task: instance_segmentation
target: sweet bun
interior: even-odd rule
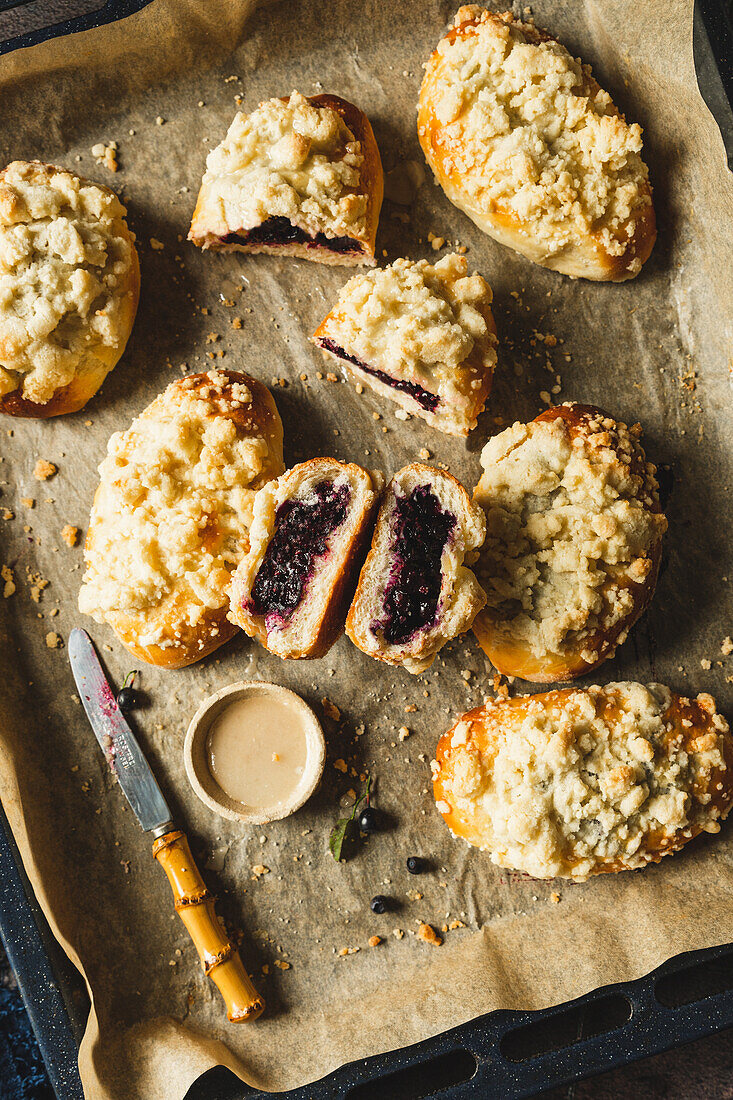
[[[371,532],[382,479],[357,465],[328,458],[315,458],[298,465],[260,489],[255,498],[249,550],[233,576],[230,592],[231,620],[273,653],[283,658],[312,658],[324,656],[343,631],[344,621]]]
[[[13,161],[0,174],[0,412],[19,417],[44,418],[76,412],[92,397],[122,355],[134,321],[139,296],[140,276],[134,237],[125,222],[125,208],[110,189],[60,168],[38,162]]]
[[[452,253],[434,264],[400,258],[388,267],[355,275],[341,290],[337,304],[320,325],[312,339],[324,353],[337,359],[356,379],[439,430],[464,437],[474,427],[490,390],[496,359],[496,330],[491,308],[492,290],[477,272],[469,276],[465,257]]]
[[[531,696],[489,700],[466,714],[440,739],[432,767],[436,805],[453,834],[488,852],[493,863],[541,878],[564,877],[583,881],[592,875],[640,868],[678,850],[701,832],[718,833],[733,800],[733,745],[726,721],[717,713],[714,699],[705,693],[692,700],[672,693],[667,687],[626,682],[585,689],[569,688]]]
[[[419,98],[418,135],[425,157],[448,198],[490,236],[539,264],[571,276],[620,282],[637,275],[655,243],[656,227],[647,168],[641,158],[642,132],[638,124],[629,125],[584,64],[573,58],[559,42],[530,23],[518,21],[508,12],[498,16],[471,4],[458,10],[453,25],[427,62]]]
[[[85,547],[86,570],[79,598],[79,609],[99,622],[107,622],[130,651],[145,662],[177,669],[200,659],[228,640],[237,629],[227,618],[229,584],[236,565],[248,551],[255,492],[282,471],[282,426],[273,398],[264,385],[245,374],[219,369],[174,381],[126,429],[111,436],[95,494]]]
[[[657,579],[666,520],[661,513],[655,467],[645,461],[639,424],[629,428],[593,406],[566,404],[549,409],[528,424],[516,423],[486,443],[480,459],[484,470],[473,497],[486,513],[487,535],[475,570],[487,594],[487,604],[474,621],[473,630],[482,648],[500,673],[540,683],[567,681],[593,670],[612,654],[650,602]]]
[[[346,632],[356,646],[372,657],[420,673],[430,666],[441,646],[469,628],[486,598],[473,573],[463,565],[465,555],[481,546],[485,529],[483,513],[470,500],[464,488],[451,474],[415,462],[397,472],[385,490],[369,552],[361,572],[354,600],[347,616]]]
[[[237,114],[221,144],[209,154],[188,238],[203,249],[289,255],[333,265],[374,265],[375,240],[383,194],[383,172],[378,148],[369,120],[359,108],[338,96],[322,94],[307,98],[294,91],[290,97],[265,101],[251,115]]]

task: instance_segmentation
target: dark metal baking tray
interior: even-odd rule
[[[575,1001],[539,1012],[493,1012],[414,1046],[347,1065],[320,1081],[279,1095],[284,1100],[413,1100],[431,1096],[441,1100],[514,1100],[602,1072],[733,1026],[733,944],[675,957],[651,974],[636,981],[598,989]],[[54,938],[30,887],[5,817],[0,808],[0,931],[58,1100],[83,1100],[76,1055],[90,1005],[82,981]],[[0,54],[120,19],[145,7],[149,0],[0,0]],[[733,168],[733,3],[729,0],[696,0],[694,34],[695,62],[701,91],[720,128],[729,162]],[[185,1100],[261,1100],[270,1095],[250,1089],[221,1066],[205,1074],[190,1089]],[[18,13],[17,23],[8,22],[7,13]]]

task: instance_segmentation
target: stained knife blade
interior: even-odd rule
[[[140,824],[145,831],[164,832],[172,826],[172,815],[153,773],[130,727],[121,712],[105,675],[91,639],[84,629],[74,628],[70,633],[68,645],[69,659],[82,704],[97,740],[106,756],[107,760]]]

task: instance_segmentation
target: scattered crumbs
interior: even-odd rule
[[[727,656],[733,653],[733,639],[728,635],[722,642],[720,647],[722,655]]]
[[[417,708],[416,704],[410,703],[412,704],[407,704],[404,708],[404,713],[413,713],[417,712]]]
[[[466,927],[466,923],[459,919],[455,919],[450,921],[447,927],[451,931]]]
[[[421,460],[425,461],[431,458],[431,452],[426,447],[422,447],[418,452],[418,456]]]
[[[25,508],[32,509],[35,507],[35,498],[26,497],[21,499],[21,503]]]
[[[157,238],[151,237],[149,242],[152,249],[156,251],[162,251],[165,247],[164,243]]]
[[[382,937],[374,935],[369,938],[368,942],[368,946],[373,948],[379,945],[383,942]]]
[[[433,250],[437,251],[445,245],[445,237],[437,235],[432,232],[428,232],[428,240]]]
[[[53,649],[61,648],[63,645],[63,640],[57,632],[51,631],[46,634],[45,639],[45,643],[48,648]]]
[[[334,721],[339,721],[341,717],[340,709],[327,697],[323,697],[321,701],[324,713],[326,716]]]
[[[76,546],[79,535],[79,528],[67,523],[62,529],[61,536],[66,545],[72,548]]]
[[[112,141],[107,143],[101,142],[97,143],[92,147],[91,152],[97,163],[105,167],[112,172],[117,172],[118,168],[117,159],[117,151],[118,147],[116,141]]]
[[[416,889],[412,889],[407,892],[407,896],[410,901],[417,901],[422,900],[424,895]]]
[[[332,382],[338,382],[339,378],[337,374],[333,372],[327,372],[326,377],[327,381]]]
[[[260,878],[266,874],[270,873],[270,869],[266,866],[261,864],[257,864],[252,867],[252,872],[255,878]]]
[[[345,775],[348,769],[346,763],[343,758],[339,758],[334,761],[334,768]]]
[[[401,726],[398,731],[399,740],[402,742],[406,740],[410,735],[411,732],[407,726]]]
[[[9,521],[15,518],[15,514],[10,509],[3,507],[5,508],[0,509],[0,515],[3,520]]]
[[[345,947],[337,950],[337,957],[343,957],[355,954],[360,951],[360,947]]]
[[[274,960],[274,965],[279,969],[283,971],[291,969],[291,965],[289,962],[279,959]]]
[[[707,658],[702,658],[700,662],[702,669],[707,671],[711,669],[711,660]]]
[[[559,893],[553,891],[550,895],[550,902],[555,905],[559,904],[561,898]]]
[[[5,599],[9,598],[15,593],[16,589],[13,572],[11,568],[5,564],[0,567],[0,577],[4,583],[3,588],[3,596]]]
[[[432,926],[424,922],[420,922],[416,937],[433,946],[440,946],[443,942],[442,936],[439,935]]]
[[[241,330],[243,327],[243,320],[239,317],[236,316],[231,319],[231,324],[234,329]]]
[[[403,939],[405,934],[403,930],[399,928],[394,928],[392,931],[392,935],[399,940]]]
[[[51,478],[56,474],[58,469],[55,464],[45,459],[38,459],[33,472],[35,478],[40,481],[45,481]]]

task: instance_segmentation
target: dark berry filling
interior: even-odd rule
[[[381,620],[371,624],[372,630],[379,629],[388,643],[398,645],[408,642],[417,632],[435,624],[442,583],[441,561],[443,552],[456,524],[455,514],[441,508],[439,500],[427,484],[416,488],[407,496],[397,498],[392,523],[392,548],[394,563],[386,586]]]
[[[304,499],[289,499],[280,505],[275,514],[275,531],[257,573],[247,607],[254,615],[278,617],[285,620],[294,612],[302,600],[317,559],[328,554],[328,538],[345,520],[351,495],[350,487],[344,483],[337,489],[331,481],[323,481]]]
[[[408,394],[423,408],[432,412],[440,403],[440,399],[437,395],[426,390],[417,384],[407,381],[395,379],[381,370],[371,368],[357,358],[351,355],[328,338],[324,338],[319,341],[319,346],[341,359],[353,364],[361,371],[378,379],[392,388]]]
[[[358,242],[347,236],[337,237],[329,237],[320,231],[313,237],[299,227],[294,225],[285,217],[277,216],[268,218],[258,226],[248,230],[230,233],[222,238],[222,243],[243,243],[255,245],[284,245],[294,243],[305,244],[310,248],[325,248],[334,253],[360,253],[363,249]]]

